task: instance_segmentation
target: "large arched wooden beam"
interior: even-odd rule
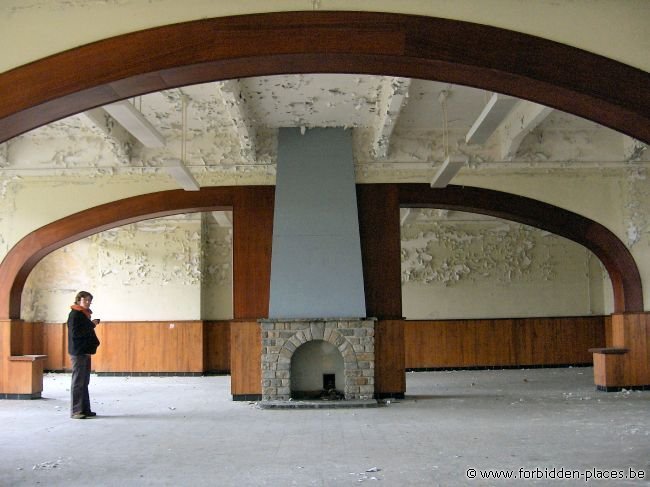
[[[512,194],[478,188],[452,186],[442,189],[433,189],[421,184],[398,184],[399,204],[406,207],[435,207],[486,214],[530,225],[570,239],[592,250],[606,266],[612,281],[616,312],[643,312],[643,299],[640,276],[633,258],[622,242],[602,225],[569,211],[541,202]],[[215,187],[204,188],[197,192],[167,191],[137,196],[82,211],[49,224],[27,235],[12,248],[0,265],[0,319],[19,318],[22,291],[27,277],[38,261],[51,252],[69,243],[110,228],[145,219],[186,212],[206,211],[233,208],[236,213],[238,198],[252,187]]]
[[[250,76],[293,73],[323,73],[384,74],[450,82],[504,93],[530,100],[595,121],[650,143],[650,77],[648,73],[585,51],[536,37],[488,26],[447,19],[374,12],[284,12],[208,19],[160,27],[110,38],[54,55],[4,73],[0,75],[0,142],[47,123],[94,107],[141,94],[196,83]]]
[[[449,186],[443,189],[433,189],[424,184],[399,184],[399,204],[406,207],[427,207],[449,209],[485,214],[529,225],[569,239],[591,250],[601,261],[607,270],[613,286],[615,312],[643,312],[643,297],[640,273],[632,255],[621,240],[603,225],[573,212],[542,202],[521,196],[487,189],[457,186]]]

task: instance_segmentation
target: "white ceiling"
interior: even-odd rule
[[[649,160],[647,147],[623,135],[588,121],[525,101],[519,101],[506,113],[499,115],[489,137],[481,144],[468,144],[464,139],[494,94],[482,90],[436,82],[364,75],[315,74],[271,76],[202,84],[145,95],[130,101],[162,136],[164,147],[145,147],[100,108],[53,123],[16,138],[0,146],[0,176],[37,176],[86,174],[90,171],[127,171],[134,168],[158,169],[169,159],[181,159],[202,184],[214,184],[215,180],[202,175],[210,171],[244,166],[252,173],[274,174],[278,127],[346,127],[354,130],[354,158],[360,183],[372,172],[372,181],[396,181],[396,170],[409,170],[408,180],[428,181],[448,154],[467,156],[468,162],[461,172],[480,171],[484,174],[502,171],[547,171],[624,169],[630,164],[645,165]]]

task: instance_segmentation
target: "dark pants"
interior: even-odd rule
[[[82,355],[70,355],[71,359],[72,367],[71,394],[71,415],[88,413],[91,411],[88,388],[90,379],[91,363],[91,355],[86,354]]]

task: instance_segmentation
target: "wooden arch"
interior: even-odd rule
[[[449,186],[443,190],[431,189],[428,185],[418,184],[399,184],[399,197],[400,205],[406,207],[427,207],[457,210],[484,214],[513,221],[544,230],[571,240],[589,249],[601,260],[609,275],[613,288],[615,312],[643,312],[643,298],[641,278],[635,260],[623,242],[613,233],[602,225],[588,218],[556,206],[518,195],[486,189],[460,186]]]
[[[374,12],[304,12],[261,14],[216,18],[169,25],[109,38],[54,55],[0,74],[0,142],[42,125],[91,108],[149,92],[198,83],[251,76],[296,73],[339,73],[393,75],[441,81],[477,87],[527,99],[595,121],[646,142],[650,142],[650,75],[638,69],[576,48],[528,35],[484,25],[438,18]]]
[[[650,143],[650,74],[629,66],[576,48],[535,37],[488,26],[447,19],[374,12],[285,12],[206,19],[155,28],[107,39],[73,49],[0,74],[0,142],[45,124],[91,108],[146,93],[203,82],[251,76],[297,73],[341,73],[391,75],[450,82],[513,95],[581,116]],[[47,253],[80,237],[119,224],[117,220],[95,221],[87,228],[76,227],[78,215],[97,217],[96,213],[81,212],[43,227],[24,238],[8,253],[0,267],[0,318],[20,316],[20,292],[30,270]],[[629,278],[625,273],[636,266],[633,261],[620,263],[622,243],[612,235],[601,242],[602,231],[592,235],[581,234],[604,262],[616,287],[616,311],[642,311],[638,270]],[[177,196],[184,211],[202,211],[201,196]],[[145,205],[132,221],[172,213]],[[587,220],[582,232],[593,233],[596,224]],[[146,195],[132,201],[141,203],[154,196]],[[571,233],[570,229],[560,221],[555,223]],[[212,187],[197,194],[219,191]],[[206,209],[214,209],[212,200]]]
[[[626,247],[615,235],[600,224],[572,212],[528,198],[507,193],[479,188],[452,186],[442,189],[432,189],[422,184],[395,184],[400,206],[445,208],[485,214],[522,223],[552,232],[581,244],[594,252],[604,264],[609,273],[614,291],[614,303],[616,312],[643,312],[643,299],[640,276],[633,258]],[[193,193],[180,190],[165,191],[132,197],[88,209],[53,222],[27,235],[12,248],[0,265],[0,319],[19,319],[22,291],[28,275],[40,260],[53,251],[77,240],[104,230],[150,218],[188,212],[233,209],[236,222],[239,201],[247,199],[246,194],[255,191],[255,187],[209,187]],[[373,185],[363,185],[371,189]]]

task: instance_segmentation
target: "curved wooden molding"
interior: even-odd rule
[[[450,209],[490,215],[545,230],[573,241],[592,251],[601,261],[607,270],[613,287],[615,312],[643,312],[643,297],[640,273],[632,255],[622,241],[613,233],[601,224],[573,212],[536,200],[512,194],[486,189],[461,186],[449,186],[443,189],[433,189],[425,184],[399,184],[399,197],[400,205],[406,207],[424,207]]]
[[[0,75],[0,142],[52,121],[102,105],[149,92],[210,81],[261,75],[317,72],[390,75],[441,81],[472,86],[520,97],[595,121],[650,143],[650,74],[627,65],[565,45],[532,36],[483,25],[439,18],[368,12],[284,12],[217,18],[169,25],[110,38],[51,56]]]
[[[67,244],[107,229],[141,220],[180,213],[232,209],[236,218],[239,203],[250,199],[255,186],[202,188],[199,192],[187,192],[180,190],[158,192],[129,198],[88,209],[53,222],[27,235],[12,248],[0,265],[0,319],[18,319],[20,315],[21,295],[27,277],[37,263],[49,253]],[[425,184],[396,184],[400,205],[408,207],[435,207],[486,214],[530,225],[570,239],[588,248],[598,256],[608,270],[613,286],[616,312],[642,312],[643,298],[640,275],[634,259],[625,246],[615,235],[600,224],[572,212],[541,202],[512,194],[478,188],[453,186],[442,189],[432,189]],[[272,206],[270,191],[265,200],[257,200],[259,205]],[[263,220],[272,219],[272,213],[263,213]],[[364,185],[366,190],[386,185]],[[263,226],[271,227],[270,222],[265,221]],[[262,287],[268,295],[268,286]]]

